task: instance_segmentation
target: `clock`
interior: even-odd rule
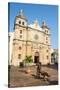
[[[37,40],[39,38],[37,34],[35,34],[34,38]]]

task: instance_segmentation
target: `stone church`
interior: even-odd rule
[[[46,21],[43,21],[41,27],[40,26],[36,18],[36,20],[35,20],[33,24],[28,24],[28,21],[24,14],[22,10],[21,10],[19,14],[15,17],[14,26],[14,32],[13,32],[14,34],[12,46],[11,65],[17,66],[21,63],[19,62],[23,62],[23,60],[24,60],[26,56],[32,56],[33,62],[35,64],[39,61],[43,64],[47,64],[51,63],[51,52],[50,37],[50,31],[48,27],[45,22]]]

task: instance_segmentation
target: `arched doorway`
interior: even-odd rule
[[[39,52],[35,52],[34,61],[34,63],[38,63],[39,61]]]

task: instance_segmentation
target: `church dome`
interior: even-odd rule
[[[19,18],[27,20],[27,19],[24,14],[23,10],[21,10],[18,15],[18,16],[15,17],[19,17]]]
[[[45,19],[42,23],[42,27],[40,28],[45,28],[49,29],[46,24]]]

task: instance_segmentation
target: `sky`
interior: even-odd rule
[[[37,19],[39,23],[40,27],[42,25],[42,21],[45,20],[46,24],[50,29],[51,37],[51,48],[55,49],[58,48],[58,6],[56,5],[49,5],[37,4],[33,4],[19,3],[9,3],[8,6],[8,20],[9,26],[8,24],[9,28],[8,27],[9,30],[7,31],[12,32],[13,32],[14,24],[15,17],[19,14],[20,10],[23,10],[24,14],[26,17],[28,21],[28,24],[32,24],[34,21],[35,20]]]

